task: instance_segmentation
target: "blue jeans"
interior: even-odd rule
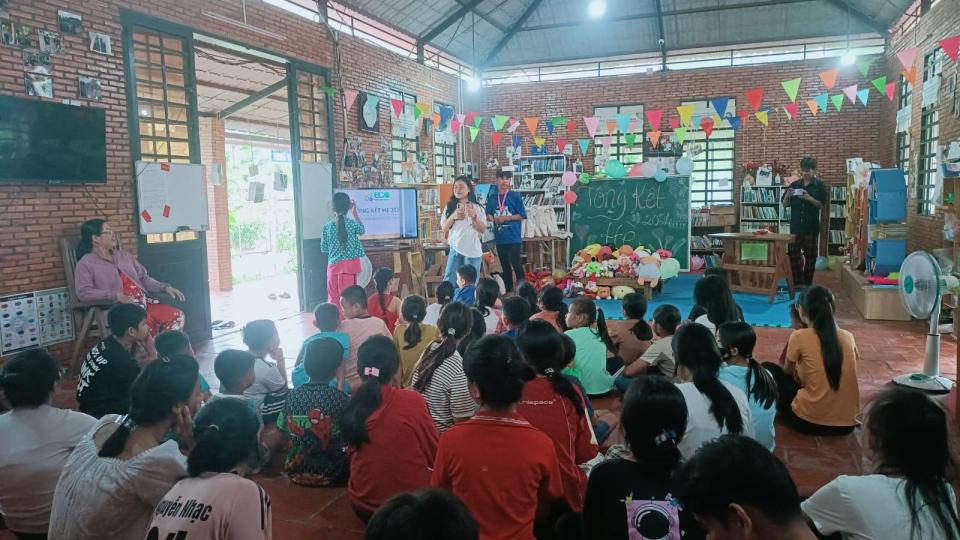
[[[449,281],[456,289],[457,283],[457,270],[464,265],[472,265],[477,270],[478,276],[481,272],[481,267],[482,257],[466,257],[458,252],[451,246],[449,250],[447,263],[444,275],[444,281]]]
[[[616,389],[620,391],[622,394],[626,394],[627,391],[632,383],[634,382],[635,378],[631,377],[627,377],[621,374],[616,377],[614,381],[614,385]]]

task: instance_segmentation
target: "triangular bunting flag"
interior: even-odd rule
[[[827,112],[829,95],[825,92],[814,97],[814,100],[817,102],[819,110],[820,110],[826,113]]]
[[[693,115],[691,116],[690,125],[691,129],[697,129],[701,124],[701,117],[698,115]]]
[[[618,128],[620,132],[625,134],[629,132],[630,128],[629,126],[632,115],[624,114],[616,114],[616,123]]]
[[[635,143],[636,139],[636,134],[634,133],[628,133],[625,135],[625,139],[627,144],[628,149],[632,149]]]
[[[797,78],[789,80],[782,81],[781,85],[789,98],[791,102],[795,102],[801,81],[801,78]]]
[[[764,110],[765,111],[759,111],[755,113],[756,118],[765,126],[767,126],[769,121],[768,114],[768,112]]]
[[[674,116],[670,116],[668,119],[668,124],[672,130],[675,130],[680,127],[680,123],[681,123],[679,118]]]
[[[847,87],[843,88],[843,92],[847,97],[851,103],[856,104],[856,98],[858,87],[858,85],[852,85]]]
[[[459,120],[455,118],[451,122],[450,127],[451,125],[451,132],[455,134],[457,134],[462,124]]]
[[[741,118],[736,116],[731,116],[726,119],[735,133],[740,128],[741,122]]]
[[[875,59],[874,58],[867,59],[861,60],[856,63],[857,68],[860,74],[865,77],[868,75],[871,66]]]
[[[470,134],[471,142],[475,142],[477,137],[479,133],[479,127],[476,127],[472,126],[468,129],[470,130]]]
[[[659,131],[651,131],[647,134],[649,138],[652,148],[656,148],[659,143],[661,138],[662,132],[658,130]]]
[[[606,151],[609,151],[612,144],[612,137],[608,136],[601,138],[601,143],[603,147],[604,147]]]
[[[539,117],[527,117],[523,119],[526,126],[527,126],[531,134],[531,135],[535,135],[539,124]]]
[[[694,105],[690,104],[676,107],[681,120],[682,124],[692,127],[691,123],[694,110]]]
[[[916,66],[911,69],[907,70],[902,70],[901,73],[904,77],[910,84],[912,86],[916,86],[917,72]]]
[[[581,156],[586,156],[589,147],[590,141],[590,139],[578,139],[578,143],[581,151]]]
[[[816,116],[819,110],[819,106],[817,100],[813,99],[809,99],[805,102],[811,112],[813,116]]]
[[[590,117],[584,117],[583,120],[586,127],[588,133],[591,138],[595,137],[596,132],[600,122],[599,118],[595,116]]]
[[[896,83],[891,82],[886,84],[885,91],[885,95],[887,96],[888,100],[892,102],[894,99],[896,91]]]
[[[464,125],[468,122],[466,119],[466,114],[462,113],[458,113],[457,115],[456,113],[456,118],[460,125]]]
[[[606,122],[607,134],[612,135],[616,133],[616,128],[617,124],[615,120],[607,120]]]
[[[512,134],[513,133],[517,130],[521,123],[519,120],[515,119],[511,119],[511,120],[507,129],[507,132]]]
[[[786,112],[790,120],[794,120],[798,117],[799,109],[799,103],[789,103],[784,105],[784,109]]]
[[[745,124],[748,118],[750,113],[745,108],[738,110],[737,115],[740,118],[741,124]]]
[[[729,101],[729,97],[718,97],[712,99],[711,102],[715,111],[718,116],[723,117],[725,116],[726,111]]]
[[[499,132],[495,132],[491,134],[492,145],[495,147],[499,145],[502,135],[503,134]]]
[[[678,143],[682,145],[684,143],[687,132],[687,128],[682,126],[675,129],[674,132],[677,137]]]
[[[404,102],[399,99],[391,99],[391,105],[395,115],[398,118],[400,118],[404,110]]]
[[[629,123],[628,132],[637,132],[638,130],[638,125],[639,121],[636,117],[632,117],[634,118],[631,118]]]
[[[856,94],[859,101],[866,107],[868,103],[869,93],[869,88],[865,88],[860,90]]]
[[[513,135],[512,138],[512,146],[515,147],[520,147],[522,143],[522,136],[518,135]]]
[[[430,112],[432,108],[432,104],[423,102],[419,102],[415,104],[420,114],[426,114]]]
[[[449,125],[450,121],[454,118],[455,114],[455,108],[446,106],[440,106],[440,121],[439,125],[444,128]]]
[[[707,117],[702,119],[699,124],[705,133],[708,138],[711,135],[714,128],[714,122],[712,118]]]
[[[539,147],[544,145],[546,139],[542,137],[535,137],[534,140],[535,145]]]
[[[887,78],[886,76],[881,76],[871,81],[871,82],[878,92],[882,94],[885,92],[885,89]]]
[[[567,117],[561,116],[554,116],[556,117],[551,117],[550,121],[556,126],[563,126],[567,124],[569,119]]]
[[[413,107],[413,111],[414,117],[415,120],[419,119],[419,118],[421,114],[421,109],[418,105]]]
[[[558,153],[562,154],[565,153],[565,152],[568,142],[566,139],[558,138],[557,141],[557,145]]]
[[[476,116],[473,120],[473,127],[475,127],[479,129],[482,124],[483,120],[483,118],[479,116]]]
[[[825,88],[829,90],[834,88],[838,74],[839,70],[837,69],[834,69],[825,71],[819,73],[819,76],[825,87]]]
[[[761,106],[764,93],[764,88],[753,88],[745,91],[745,95],[749,103],[755,112],[759,111]]]
[[[567,136],[572,136],[575,134],[576,128],[576,123],[574,122],[569,122],[566,125]]]
[[[721,127],[722,123],[724,119],[719,116],[720,115],[714,114],[712,117],[714,124],[715,127]]]
[[[650,125],[651,130],[659,130],[662,122],[663,111],[662,109],[646,110],[645,115]]]
[[[441,116],[440,114],[436,112],[432,114],[432,122],[434,126],[439,126],[441,121]]]
[[[843,100],[844,96],[843,94],[837,94],[829,97],[834,106],[837,111],[840,112],[843,104]]]
[[[336,88],[335,88],[331,86],[323,86],[322,90],[326,96],[327,97],[331,97],[336,94]]]
[[[896,53],[897,58],[901,63],[905,70],[909,70],[913,69],[916,57],[919,51],[919,48],[908,48]]]
[[[359,92],[355,90],[344,90],[343,93],[344,104],[346,108],[347,112],[349,112],[355,102]]]
[[[958,62],[958,55],[960,55],[960,34],[940,40],[939,43],[945,54],[955,62]]]
[[[553,134],[555,127],[554,122],[553,124],[552,120],[547,120],[546,125],[548,135],[553,135]]]
[[[478,114],[474,112],[467,112],[465,116],[465,120],[462,123],[465,125],[475,125],[476,127],[480,127],[475,123],[475,118]]]
[[[493,126],[495,131],[500,131],[504,126],[510,117],[506,115],[495,115],[492,119]]]

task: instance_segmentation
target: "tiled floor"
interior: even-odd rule
[[[816,280],[837,292],[839,324],[854,334],[863,359],[857,370],[864,404],[895,375],[920,369],[923,359],[926,329],[924,323],[865,322],[848,299],[839,292],[839,283],[833,274],[822,274]],[[273,501],[274,537],[286,540],[321,538],[349,539],[362,538],[363,525],[353,514],[344,489],[312,489],[293,485],[275,471],[257,478],[271,495]],[[814,438],[799,435],[782,426],[777,427],[777,455],[786,462],[803,495],[808,495],[839,474],[858,474],[870,468],[863,455],[858,433],[842,438]],[[302,339],[313,332],[311,314],[282,319],[278,323],[286,356],[292,360]],[[243,347],[238,333],[221,336],[209,343],[196,347],[202,370],[212,384],[217,385],[212,372],[213,359],[218,352],[230,347]],[[762,360],[777,359],[789,335],[789,329],[757,328],[759,340],[756,356]],[[956,342],[952,336],[944,336],[941,355],[943,375],[952,378],[956,376]],[[600,408],[609,407],[611,403],[597,403]],[[953,395],[945,399],[952,408]],[[0,532],[0,540],[11,538]]]

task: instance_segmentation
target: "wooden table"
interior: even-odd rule
[[[711,233],[710,237],[720,239],[723,243],[724,251],[720,266],[730,274],[731,289],[736,291],[760,293],[768,293],[768,302],[773,303],[777,293],[779,279],[785,279],[788,287],[790,298],[793,299],[795,294],[792,270],[787,252],[788,245],[794,241],[794,235],[776,234],[772,233],[758,235],[749,232]],[[767,245],[767,260],[756,260],[744,261],[741,256],[743,243],[763,243]]]

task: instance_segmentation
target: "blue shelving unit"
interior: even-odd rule
[[[906,239],[895,234],[887,234],[890,230],[905,231],[905,222],[907,214],[907,185],[902,171],[895,168],[889,169],[874,169],[871,173],[868,189],[868,242],[865,263],[865,274],[885,276],[892,272],[898,271],[906,255]]]

